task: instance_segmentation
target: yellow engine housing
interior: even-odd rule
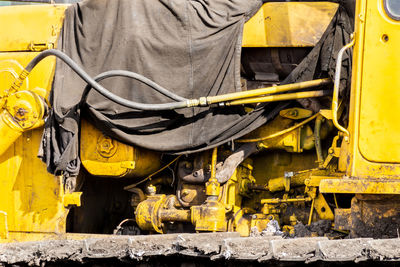
[[[90,174],[96,176],[120,178],[123,177],[144,177],[156,171],[161,166],[160,158],[160,154],[155,152],[127,145],[112,139],[102,133],[86,120],[82,120],[81,125],[80,149],[81,153],[81,160],[84,167]]]

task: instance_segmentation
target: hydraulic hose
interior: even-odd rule
[[[105,79],[117,76],[125,77],[134,79],[139,81],[145,84],[154,89],[160,93],[168,97],[173,100],[178,101],[185,101],[189,100],[185,98],[173,93],[157,84],[149,79],[137,73],[123,70],[110,70],[112,71],[107,71],[100,74],[93,78],[97,82],[99,82]],[[85,89],[85,92],[90,90],[92,87],[88,84]]]
[[[323,85],[330,83],[331,79],[322,79],[296,83],[297,84],[284,85],[267,88],[251,90],[245,92],[224,94],[216,96],[202,97],[198,99],[187,99],[173,93],[162,87],[150,80],[139,74],[127,71],[119,70],[108,71],[99,75],[94,79],[87,74],[84,70],[69,57],[62,52],[54,49],[50,49],[42,52],[34,58],[22,72],[18,78],[13,84],[9,90],[4,90],[6,96],[19,90],[22,85],[24,80],[38,63],[45,58],[49,56],[56,56],[64,62],[80,77],[88,84],[83,94],[81,104],[85,99],[91,88],[92,88],[105,97],[116,103],[126,107],[139,110],[152,111],[172,110],[200,106],[207,106],[218,103],[222,106],[227,105],[240,105],[250,103],[262,102],[281,101],[292,99],[306,98],[311,97],[318,97],[326,95],[328,91],[297,92],[299,93],[275,95],[264,95],[303,89]],[[155,104],[150,104],[140,103],[128,100],[116,95],[105,88],[97,82],[108,77],[121,76],[132,78],[144,83],[151,88],[176,101],[167,103]]]
[[[68,65],[74,72],[99,93],[105,97],[116,103],[126,107],[141,110],[148,110],[152,111],[169,110],[184,108],[190,106],[189,100],[181,100],[176,102],[157,104],[147,104],[139,103],[125,99],[114,94],[109,91],[98,83],[91,77],[77,64],[69,57],[62,52],[54,49],[50,49],[42,52],[31,61],[24,70],[26,73],[25,78],[40,61],[49,56],[56,56]],[[146,84],[163,94],[175,99],[184,99],[172,93],[139,74],[133,74],[129,72],[121,72],[117,71],[111,74],[115,75],[117,73],[122,76],[128,76],[138,80]],[[110,75],[109,71],[108,73],[104,74],[105,76]]]

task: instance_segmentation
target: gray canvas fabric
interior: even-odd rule
[[[139,73],[181,96],[191,98],[229,93],[240,90],[240,58],[243,23],[258,10],[263,1],[257,0],[89,0],[71,6],[67,9],[62,34],[59,41],[59,48],[85,69],[92,77],[109,70],[118,69],[133,71]],[[284,104],[259,105],[252,113],[246,113],[242,107],[218,108],[191,108],[175,111],[155,112],[132,110],[114,103],[92,90],[84,107],[79,106],[85,84],[75,73],[64,64],[58,61],[50,100],[53,108],[46,123],[39,155],[47,165],[49,172],[70,175],[77,175],[80,167],[79,154],[79,132],[80,116],[86,117],[106,134],[125,143],[167,153],[188,153],[208,149],[240,137],[259,127],[277,114]],[[136,81],[125,78],[111,78],[103,81],[102,85],[119,96],[142,103],[163,103],[171,100]],[[309,65],[287,79],[285,83],[305,80],[322,74],[317,67],[323,46],[331,46],[335,40],[331,33],[337,31],[341,34],[345,31],[344,27],[339,25],[337,15],[321,41],[306,59],[316,63]],[[326,50],[330,54],[335,51]]]

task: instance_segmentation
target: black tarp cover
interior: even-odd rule
[[[93,76],[108,70],[121,69],[139,73],[181,96],[191,98],[229,93],[240,90],[240,58],[243,23],[257,11],[262,4],[261,0],[148,0],[144,1],[120,0],[88,0],[71,6],[66,11],[63,28],[58,47]],[[191,108],[174,111],[156,112],[132,110],[114,103],[92,90],[84,107],[79,106],[85,84],[69,67],[57,60],[53,89],[50,98],[52,109],[46,122],[39,156],[47,164],[49,172],[77,175],[80,167],[79,154],[79,128],[81,115],[87,118],[106,134],[125,143],[167,153],[188,153],[208,149],[240,137],[259,127],[276,114],[279,109],[275,104],[258,106],[253,112],[246,113],[242,107],[218,108]],[[285,82],[308,80],[321,75],[317,67],[322,59],[327,73],[332,67],[332,54],[337,52],[333,44],[343,45],[348,37],[348,31],[339,21],[346,19],[345,12],[338,12],[322,39],[307,57],[302,69],[297,68]],[[118,77],[102,81],[102,85],[123,98],[144,103],[157,103],[170,102],[170,99],[154,91],[145,85],[131,79]],[[323,50],[324,45],[331,48]]]

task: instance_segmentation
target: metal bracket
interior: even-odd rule
[[[81,207],[81,200],[82,192],[74,192],[72,193],[68,193],[64,194],[63,199],[63,203],[64,207],[73,206]]]
[[[54,43],[50,42],[46,42],[40,43],[31,42],[29,46],[29,48],[31,51],[38,52],[43,51],[49,49],[53,49],[55,47]]]

